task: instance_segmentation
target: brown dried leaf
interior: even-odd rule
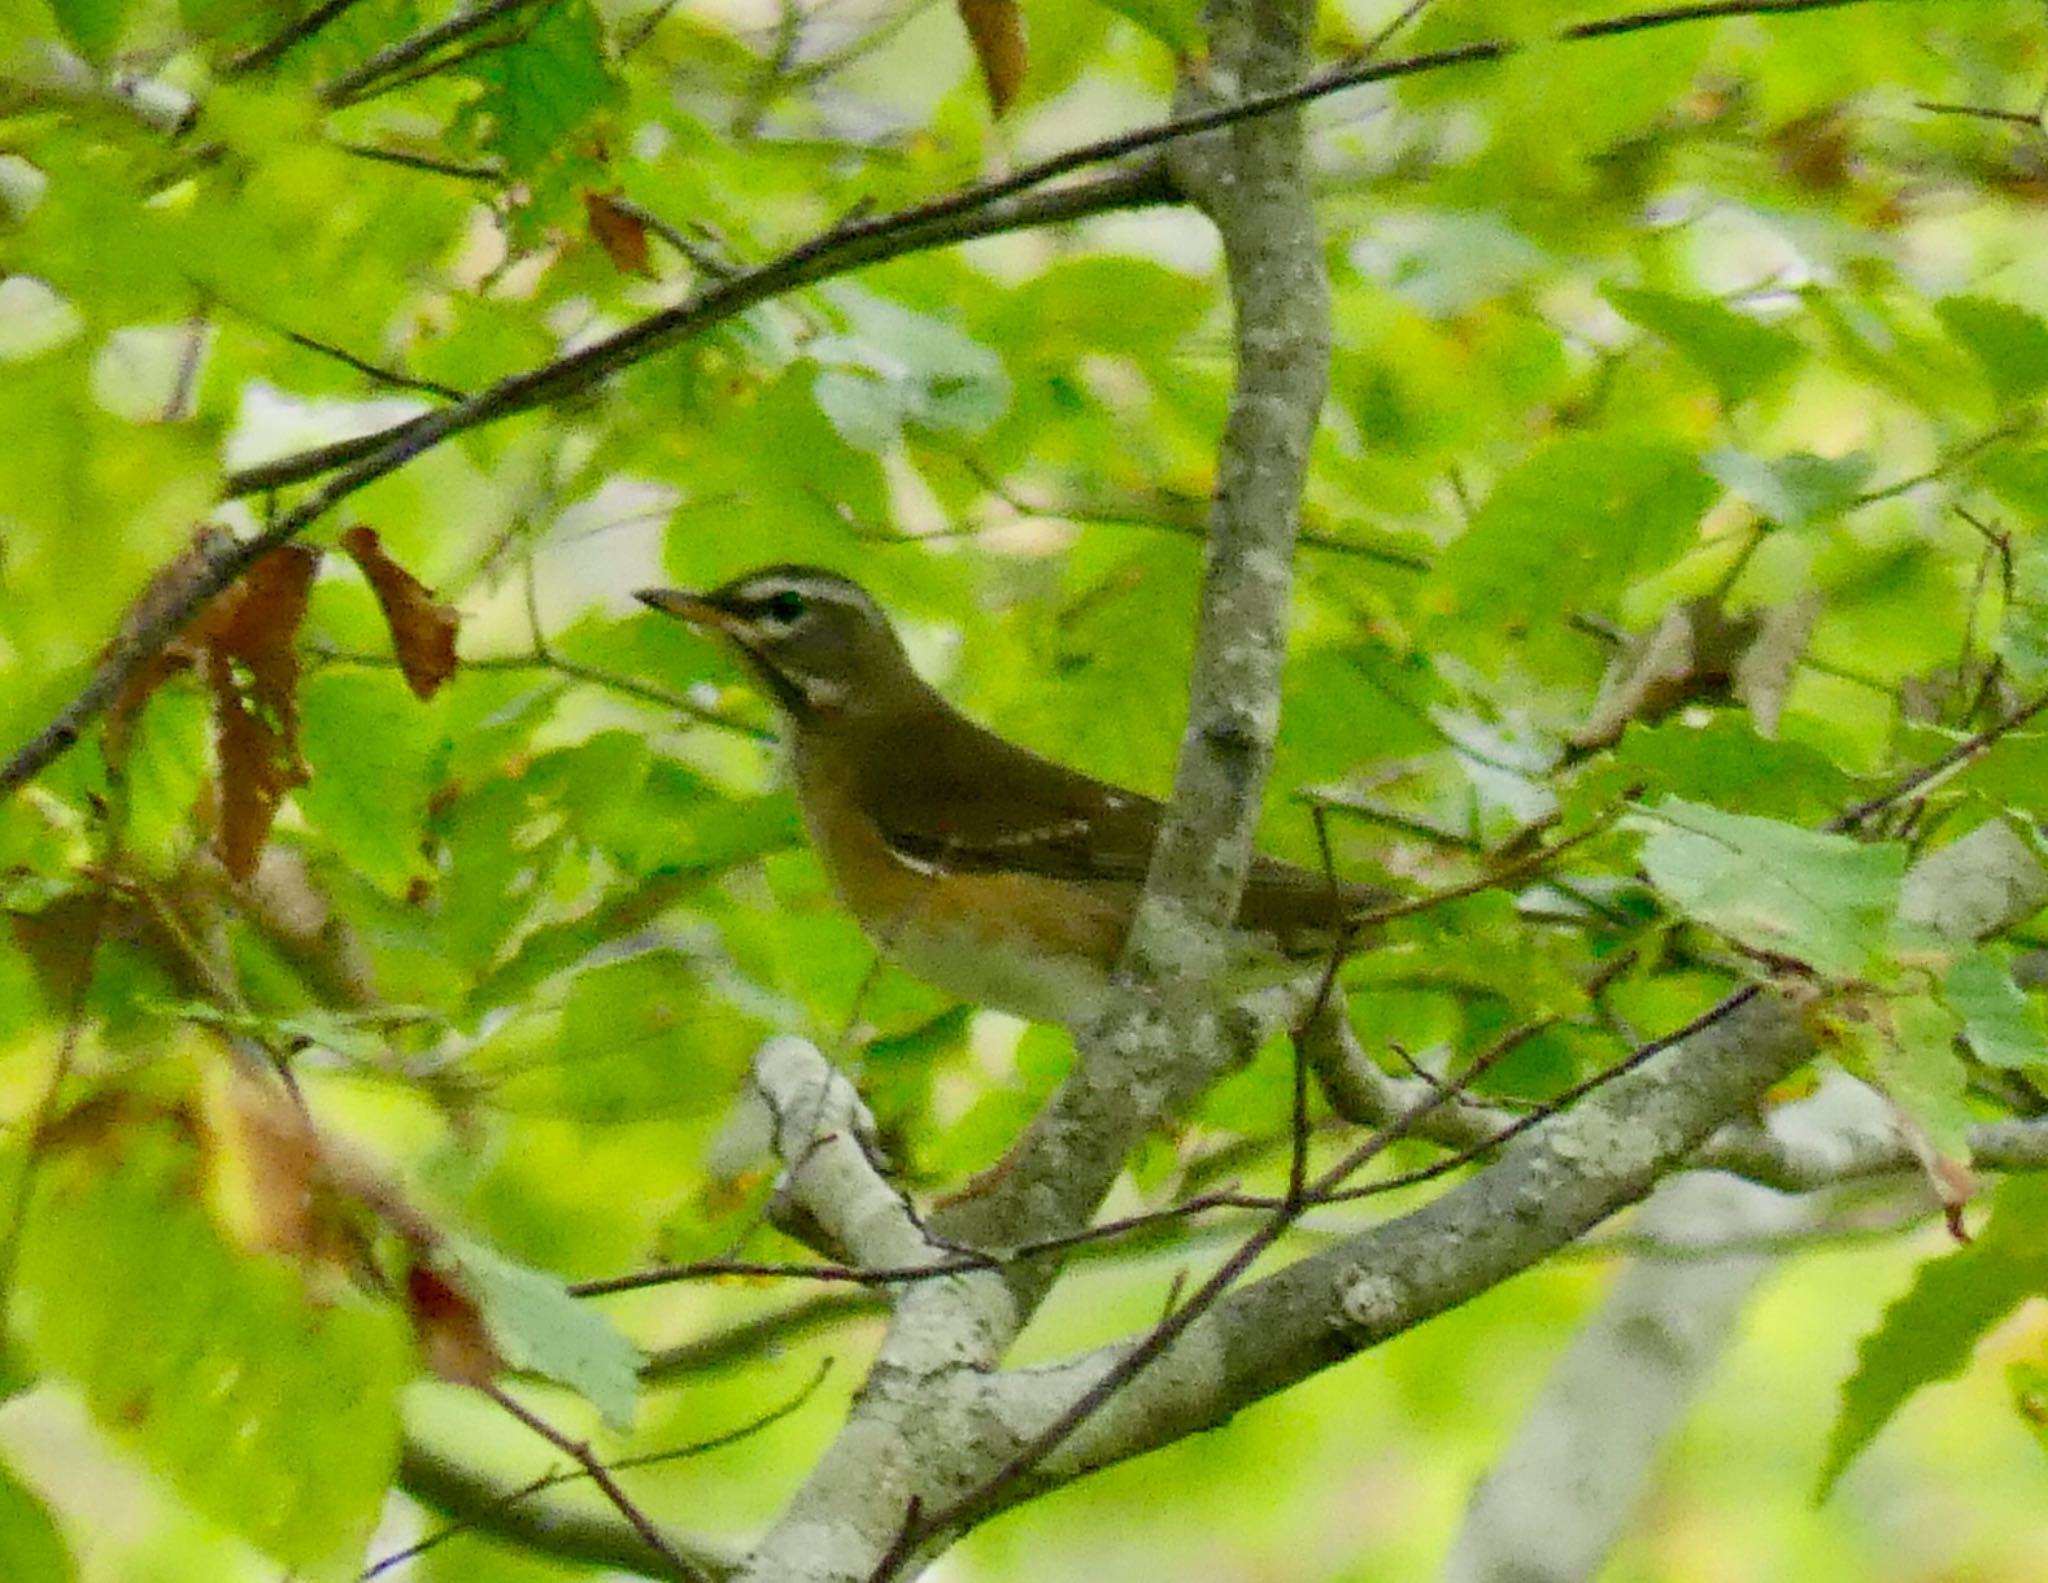
[[[983,73],[995,115],[1001,116],[1020,93],[1028,69],[1028,50],[1020,5],[1014,0],[957,0],[958,10]]]
[[[1847,185],[1852,176],[1852,146],[1848,125],[1838,108],[1831,106],[1782,124],[1770,133],[1768,142],[1782,176],[1791,183],[1816,192],[1833,192]]]
[[[137,642],[144,631],[190,595],[196,582],[210,571],[215,561],[233,545],[232,535],[216,524],[200,524],[187,548],[159,569],[123,613],[114,636],[101,655],[104,659]],[[195,663],[196,651],[189,629],[145,659],[108,711],[104,742],[107,759],[116,764],[125,756],[136,714],[164,681]]]
[[[409,687],[421,701],[427,700],[455,673],[458,663],[455,644],[460,620],[453,607],[435,602],[429,589],[388,555],[374,529],[357,525],[344,533],[340,541],[362,570],[380,604],[392,634],[396,656]]]
[[[318,1198],[326,1186],[320,1142],[304,1112],[286,1097],[224,1068],[224,1076],[208,1089],[208,1160],[216,1212],[246,1249],[305,1257],[333,1241],[318,1228]]]
[[[192,636],[200,651],[200,672],[213,696],[215,733],[221,788],[217,846],[224,867],[238,880],[252,873],[283,796],[307,777],[299,754],[297,692],[299,669],[295,640],[320,554],[302,546],[286,545],[266,554],[195,624]]]
[[[648,231],[644,221],[627,205],[619,201],[617,195],[584,188],[582,198],[591,232],[619,272],[653,278]]]
[[[1759,737],[1775,739],[1785,701],[1819,612],[1819,598],[1810,594],[1784,604],[1764,609],[1754,637],[1733,665],[1734,696],[1749,710]]]
[[[415,1263],[406,1275],[406,1303],[428,1367],[438,1378],[477,1387],[486,1387],[505,1366],[492,1341],[479,1307],[447,1280],[422,1263]]]
[[[1749,708],[1760,736],[1775,736],[1783,701],[1818,610],[1811,598],[1731,616],[1720,600],[1707,598],[1671,608],[1656,629],[1635,636],[1615,654],[1587,721],[1571,736],[1572,745],[1586,750],[1612,744],[1630,721],[1653,722],[1691,703],[1737,700]]]

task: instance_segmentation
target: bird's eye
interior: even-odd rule
[[[779,624],[791,626],[807,612],[807,604],[802,595],[793,590],[786,589],[777,593],[765,601],[762,606],[763,613]]]

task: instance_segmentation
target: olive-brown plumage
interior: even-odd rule
[[[1078,772],[999,737],[958,712],[916,674],[885,614],[856,583],[814,567],[774,566],[745,575],[708,594],[649,589],[642,601],[727,639],[774,700],[788,728],[798,796],[808,833],[842,898],[885,954],[950,994],[1035,1020],[1080,1023],[1099,1010],[1133,915],[1164,814],[1160,802]],[[1329,950],[1335,925],[1387,899],[1385,894],[1257,854],[1249,871],[1233,934],[1237,953],[1270,980]]]

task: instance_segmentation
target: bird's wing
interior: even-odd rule
[[[890,847],[913,861],[956,873],[1021,872],[1049,877],[1139,886],[1145,877],[1164,814],[1158,800],[1104,782],[1039,756],[957,716],[935,730],[928,721],[901,750],[865,753],[862,799]],[[1337,922],[1390,900],[1391,893],[1281,861],[1261,853],[1253,856],[1238,916],[1242,926],[1277,936],[1286,948],[1314,952]]]
[[[1058,878],[1141,882],[1159,829],[1161,806],[1155,799],[1110,785],[1042,757],[956,717],[935,730],[930,722],[901,750],[865,753],[860,798],[891,847],[914,861],[958,872],[1016,871]]]

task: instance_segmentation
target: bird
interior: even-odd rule
[[[916,672],[886,612],[857,582],[818,567],[784,564],[748,572],[707,593],[662,587],[638,591],[639,601],[724,641],[758,681],[780,717],[806,834],[841,900],[885,957],[960,1001],[1034,1021],[1082,1028],[1103,1012],[1165,814],[1161,802],[1041,756],[969,719]],[[1390,893],[1254,853],[1230,937],[1232,984],[1277,983],[1317,965],[1359,916],[1390,900]]]

